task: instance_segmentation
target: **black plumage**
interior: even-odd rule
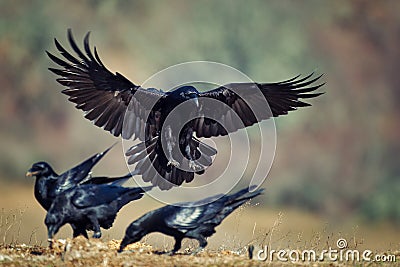
[[[173,205],[168,205],[153,211],[149,212],[130,224],[127,229],[119,249],[119,253],[129,244],[137,242],[146,235],[153,232],[160,232],[175,238],[175,244],[173,250],[169,251],[168,254],[173,254],[181,248],[182,239],[186,237],[198,240],[200,246],[192,253],[195,254],[205,247],[208,244],[206,238],[215,233],[215,227],[219,225],[228,215],[241,205],[250,199],[259,195],[265,190],[259,189],[252,192],[250,191],[256,188],[254,187],[244,189],[234,194],[228,195],[219,195],[195,202],[180,203]]]
[[[50,208],[57,195],[67,190],[75,187],[79,185],[90,184],[108,184],[119,185],[125,182],[133,176],[130,173],[124,176],[111,178],[107,177],[91,177],[91,169],[98,163],[111,148],[111,147],[103,152],[94,155],[74,167],[59,175],[53,169],[47,162],[40,162],[34,163],[28,171],[26,175],[36,177],[34,189],[34,194],[36,199],[47,212]],[[72,224],[73,232],[73,236],[75,237],[82,234],[87,238],[87,234],[81,230],[77,231],[75,230],[80,228]]]
[[[74,233],[81,234],[87,237],[86,230],[90,230],[94,231],[93,238],[101,238],[101,232],[100,228],[109,229],[113,223],[119,210],[125,205],[130,202],[141,198],[145,192],[152,187],[142,188],[131,188],[123,187],[112,183],[110,184],[86,184],[77,186],[62,192],[56,196],[46,216],[45,221],[48,231],[48,238],[51,246],[53,237],[63,225],[69,223],[73,227]]]
[[[93,54],[89,45],[89,32],[84,39],[84,53],[77,46],[69,29],[68,34],[69,43],[78,57],[74,56],[62,47],[55,38],[55,45],[64,59],[59,58],[48,52],[48,56],[62,69],[48,68],[59,77],[57,81],[68,88],[62,91],[80,109],[85,112],[85,117],[116,136],[121,136],[125,139],[138,139],[143,141],[126,152],[129,164],[135,164],[143,179],[157,185],[162,189],[168,189],[175,185],[181,185],[184,181],[189,182],[193,180],[195,174],[203,174],[205,169],[212,164],[212,157],[218,152],[213,148],[201,142],[196,138],[222,136],[272,117],[278,117],[298,108],[311,105],[300,100],[319,96],[322,93],[313,93],[324,84],[314,84],[321,76],[315,77],[311,74],[302,78],[298,76],[285,81],[273,83],[235,83],[224,85],[206,92],[199,92],[195,87],[185,85],[168,92],[152,88],[145,89],[133,83],[119,73],[112,74],[101,61],[95,46]],[[177,129],[164,122],[173,109],[185,102],[189,104],[189,114],[181,114],[194,119],[187,121],[175,113],[173,123],[182,126]],[[161,138],[165,138],[166,145],[162,147]]]

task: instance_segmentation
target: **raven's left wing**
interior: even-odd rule
[[[104,176],[98,177],[89,177],[91,178],[86,181],[83,181],[82,184],[96,184],[98,185],[103,184],[116,185],[120,186],[134,176],[130,173],[127,174],[127,175],[119,177],[108,177]]]
[[[179,229],[183,231],[195,228],[201,225],[202,223],[211,219],[217,215],[223,207],[223,201],[217,201],[209,203],[208,204],[199,206],[195,205],[188,207],[173,207],[177,209],[164,219],[167,225],[173,228]]]
[[[74,40],[70,28],[68,34],[69,42],[72,48],[78,56],[78,58],[70,54],[55,38],[55,44],[59,52],[66,60],[61,59],[46,51],[51,60],[57,64],[63,69],[48,68],[55,74],[61,76],[57,81],[68,88],[61,92],[69,96],[69,101],[75,103],[77,108],[83,110],[87,119],[93,122],[96,126],[101,127],[110,132],[115,136],[121,136],[126,139],[131,138],[134,133],[136,138],[144,139],[143,133],[146,121],[148,117],[155,116],[149,111],[159,99],[165,96],[161,90],[151,89],[144,89],[139,86],[134,84],[118,72],[114,74],[105,67],[100,59],[95,46],[93,55],[89,45],[89,33],[85,36],[84,43],[84,48],[86,55],[80,50]],[[124,117],[129,107],[131,112],[127,117],[129,125],[124,125],[123,131]]]
[[[234,83],[225,85],[209,91],[200,93],[199,101],[202,108],[202,115],[195,120],[194,127],[197,137],[207,137],[225,135],[269,118],[287,114],[290,111],[295,110],[299,107],[311,106],[309,104],[301,101],[300,99],[312,98],[320,95],[323,93],[312,93],[324,84],[312,85],[323,75],[313,78],[313,73],[303,78],[295,77],[285,81],[273,83]],[[217,102],[211,101],[207,101],[207,99],[213,99],[221,102],[220,106]]]
[[[104,156],[114,145],[104,151],[96,154],[87,159],[76,166],[67,171],[60,175],[57,181],[55,186],[57,194],[61,192],[76,186],[81,183],[84,183],[90,180],[90,174],[92,169]]]

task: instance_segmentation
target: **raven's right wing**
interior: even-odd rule
[[[101,205],[108,204],[117,199],[132,189],[131,188],[116,186],[108,185],[85,185],[81,186],[78,190],[76,190],[72,198],[72,202],[76,207],[80,208],[93,207]],[[138,193],[144,191],[139,188]]]
[[[152,186],[144,187],[126,187],[118,186],[114,184],[103,184],[99,185],[93,184],[82,185],[76,189],[71,199],[71,201],[75,206],[79,208],[94,207],[101,205],[107,205],[116,200],[120,201],[124,201],[124,199],[132,200],[141,198],[144,194],[146,192],[152,189]]]
[[[46,51],[48,55],[55,63],[59,65],[63,69],[48,68],[55,74],[61,76],[57,81],[68,88],[61,92],[69,96],[69,101],[75,103],[77,108],[83,110],[87,119],[93,122],[96,126],[101,127],[110,132],[115,136],[122,135],[124,139],[129,139],[135,134],[134,139],[138,137],[142,140],[145,138],[143,134],[145,125],[148,115],[155,116],[149,112],[159,98],[164,97],[164,93],[160,90],[152,89],[144,89],[139,86],[134,84],[118,72],[114,74],[107,69],[101,61],[95,46],[93,54],[89,46],[89,33],[85,36],[84,43],[84,48],[86,55],[79,49],[74,40],[70,28],[68,34],[69,42],[72,48],[78,56],[78,58],[74,56],[64,49],[59,42],[55,39],[55,44],[59,52],[66,60],[61,59]],[[132,112],[126,117],[129,121],[129,125],[124,125],[124,118],[125,114],[128,109]]]

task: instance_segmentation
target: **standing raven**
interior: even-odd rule
[[[83,235],[87,238],[86,230],[94,230],[93,238],[101,238],[101,232],[100,228],[109,229],[112,225],[119,210],[128,203],[134,200],[140,199],[147,190],[151,189],[151,187],[141,188],[129,188],[116,185],[112,183],[110,184],[86,184],[77,186],[62,192],[56,196],[46,216],[45,221],[48,231],[48,238],[51,247],[53,237],[64,224],[69,223],[73,226],[74,233]]]
[[[47,162],[40,162],[34,163],[28,171],[26,175],[36,177],[34,189],[34,194],[36,199],[43,208],[47,211],[49,210],[56,196],[64,191],[75,187],[81,184],[111,184],[115,185],[123,183],[132,177],[130,173],[124,176],[115,178],[103,177],[91,177],[91,170],[103,157],[112,147],[111,147],[101,153],[97,153],[81,163],[60,175],[57,174]],[[73,238],[81,234],[87,237],[86,232],[81,230],[77,231],[78,227],[71,223],[73,230]]]
[[[218,152],[213,148],[201,142],[197,138],[223,136],[271,117],[278,117],[298,108],[311,105],[300,100],[319,96],[322,93],[312,93],[324,84],[313,85],[321,76],[313,77],[313,73],[303,78],[300,75],[285,81],[273,83],[232,83],[204,92],[199,92],[195,87],[185,85],[168,92],[151,88],[145,89],[133,83],[118,72],[114,74],[107,69],[100,59],[95,46],[93,54],[89,45],[89,32],[84,39],[84,53],[79,48],[73,38],[71,30],[68,29],[68,41],[78,57],[71,55],[55,38],[55,45],[60,53],[66,59],[61,59],[46,51],[48,55],[62,69],[48,68],[59,77],[57,81],[68,88],[61,92],[69,96],[69,101],[75,103],[77,108],[83,110],[86,118],[116,136],[121,136],[125,139],[138,139],[143,142],[127,150],[128,164],[135,164],[144,181],[151,182],[164,190],[193,180],[195,174],[203,174],[206,167],[212,165],[212,157]],[[189,114],[173,114],[173,123],[179,126],[176,130],[171,123],[164,124],[169,114],[182,103],[188,103]],[[188,122],[181,117],[191,117]],[[166,145],[162,144],[163,137]]]
[[[253,187],[244,189],[234,194],[221,196],[221,195],[214,196],[197,202],[190,202],[172,205],[168,205],[153,211],[149,212],[130,224],[127,229],[119,249],[120,253],[127,245],[138,241],[147,234],[154,232],[160,232],[175,238],[175,244],[173,250],[166,252],[171,255],[178,251],[181,247],[182,239],[186,237],[198,240],[200,246],[192,253],[195,254],[206,247],[207,243],[206,238],[215,233],[215,227],[219,225],[228,215],[241,205],[250,199],[259,195],[265,190],[259,189],[253,192],[249,192],[256,187],[252,186]]]

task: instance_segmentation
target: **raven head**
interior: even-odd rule
[[[135,222],[132,222],[127,229],[124,237],[120,245],[120,247],[118,250],[118,252],[122,252],[125,247],[130,244],[133,243],[140,241],[142,237],[146,235],[148,233],[147,232],[139,223]]]
[[[193,101],[197,109],[199,107],[199,103],[198,99],[199,93],[195,87],[191,86],[182,86],[171,92],[171,96],[180,100],[180,102],[183,102],[188,100]]]
[[[45,162],[36,162],[38,163],[34,163],[31,168],[30,168],[26,174],[26,176],[34,176],[38,177],[43,176],[47,176],[54,175],[55,173],[49,164]]]

